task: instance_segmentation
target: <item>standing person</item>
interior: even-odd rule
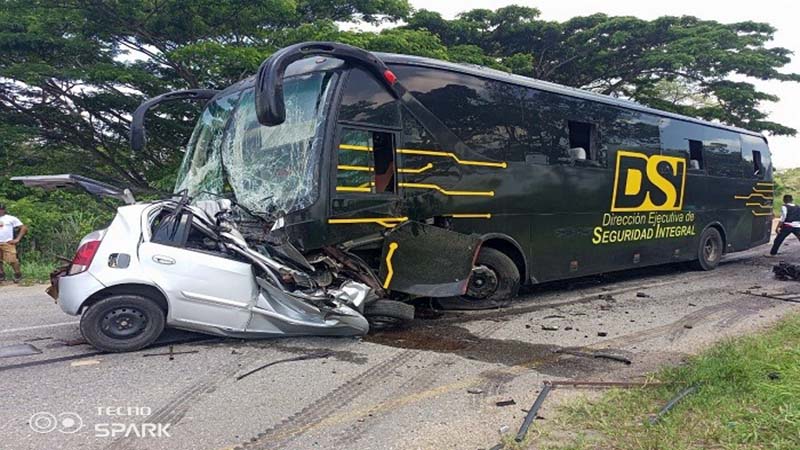
[[[7,263],[11,265],[14,271],[14,283],[19,282],[22,276],[19,262],[17,258],[17,253],[16,246],[28,231],[27,227],[16,217],[6,214],[5,205],[0,204],[0,281],[5,281],[5,273],[4,264]],[[16,229],[19,229],[16,239],[14,236]]]
[[[785,238],[792,234],[800,240],[800,207],[794,204],[792,195],[783,195],[783,204],[781,208],[781,216],[776,231],[777,235],[773,243],[770,253],[771,257],[777,255],[779,249]]]

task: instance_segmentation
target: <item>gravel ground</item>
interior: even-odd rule
[[[43,292],[43,286],[0,285],[0,356],[14,348],[42,352],[25,356],[0,357],[0,447],[18,449],[60,448],[213,449],[241,447],[251,449],[465,449],[488,448],[498,442],[500,429],[515,432],[544,380],[633,380],[663,365],[677,363],[722,338],[754,332],[773,323],[799,305],[774,298],[800,292],[800,283],[774,281],[770,268],[781,259],[800,263],[800,245],[793,241],[784,247],[785,258],[766,259],[766,246],[728,256],[715,272],[694,272],[682,266],[665,266],[536,287],[506,309],[482,312],[442,312],[419,308],[419,318],[405,329],[357,338],[296,338],[265,341],[223,340],[176,332],[163,335],[160,346],[129,354],[100,354],[81,341],[76,318],[65,316]],[[329,358],[280,363],[237,381],[236,376],[269,362],[323,351],[331,352]],[[614,360],[564,354],[577,349],[583,352],[599,351],[631,359],[630,366]],[[496,403],[511,400],[516,404],[501,407]],[[167,355],[170,341],[176,355]]]

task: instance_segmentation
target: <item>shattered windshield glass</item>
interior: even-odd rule
[[[220,154],[223,133],[226,125],[241,93],[236,92],[209,103],[199,120],[190,138],[178,175],[174,192],[178,193],[184,190],[188,190],[188,195],[197,199],[201,199],[207,196],[199,193],[207,191],[221,194],[223,187],[222,164]]]
[[[316,72],[288,78],[284,82],[284,91],[286,119],[281,125],[269,127],[260,125],[257,120],[254,105],[254,93],[252,89],[244,91],[222,143],[222,156],[228,181],[239,203],[254,211],[275,215],[280,212],[287,213],[309,207],[316,198],[318,186],[318,163],[321,155],[322,131],[332,74],[328,72]]]
[[[247,89],[218,99],[208,105],[192,134],[177,180],[175,193],[187,189],[189,195],[196,200],[210,198],[203,190],[219,194],[231,188],[237,202],[253,211],[276,215],[280,212],[287,213],[309,207],[317,197],[318,181],[318,163],[321,155],[322,133],[333,72],[313,72],[284,79],[284,93],[286,113],[286,121],[278,126],[267,127],[258,123],[255,112],[253,88]]]

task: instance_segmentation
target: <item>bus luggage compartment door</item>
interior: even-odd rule
[[[482,239],[477,235],[468,235],[417,222],[405,222],[390,231],[386,236],[383,247],[379,275],[385,289],[421,296],[444,297],[463,295],[466,291],[470,276]]]

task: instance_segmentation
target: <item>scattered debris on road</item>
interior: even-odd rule
[[[0,358],[5,358],[23,356],[29,356],[43,353],[39,349],[31,344],[27,343],[21,344],[16,344],[0,347]]]
[[[515,442],[522,442],[526,437],[528,430],[535,419],[537,418],[538,412],[544,402],[544,401],[552,389],[552,385],[549,381],[545,381],[543,387],[526,416],[515,438]]]
[[[514,399],[505,399],[503,400],[498,401],[494,404],[498,407],[504,407],[509,406],[516,405],[516,403]]]
[[[545,331],[557,331],[559,330],[559,326],[555,325],[542,325],[541,328]]]
[[[239,381],[244,378],[252,374],[271,366],[282,363],[300,361],[314,359],[321,359],[330,357],[334,353],[330,352],[323,352],[319,353],[315,353],[291,358],[288,358],[271,362],[256,368],[250,371],[236,377],[236,381]]]
[[[468,390],[467,388],[467,393],[472,394],[482,394],[484,391],[482,389],[478,388],[469,388]]]
[[[163,356],[168,356],[170,361],[174,360],[174,355],[187,354],[199,353],[199,350],[192,350],[175,352],[172,344],[171,346],[170,344],[168,352],[158,353],[151,353],[143,354],[142,357]]]
[[[601,337],[605,337],[608,336],[608,333],[603,331],[601,331],[597,333],[597,336]]]
[[[620,356],[607,353],[599,352],[584,352],[579,350],[565,349],[556,349],[553,353],[565,354],[573,356],[584,357],[607,359],[616,361],[621,362],[627,365],[633,364],[630,359]]]
[[[641,298],[651,298],[651,296],[646,293],[642,292],[637,292],[636,295],[636,297]]]
[[[649,422],[652,425],[656,424],[662,417],[666,414],[679,402],[684,398],[694,392],[698,389],[698,385],[693,385],[687,388],[686,388],[681,391],[673,398],[654,416],[650,417]]]
[[[791,280],[796,281],[800,281],[800,265],[785,262],[781,262],[773,267],[773,272],[777,280],[787,281]]]
[[[98,359],[88,359],[84,360],[81,360],[72,362],[70,365],[72,367],[80,367],[94,365],[98,364],[102,361]]]
[[[545,320],[550,319],[563,319],[566,317],[562,315],[548,315],[542,318]]]

